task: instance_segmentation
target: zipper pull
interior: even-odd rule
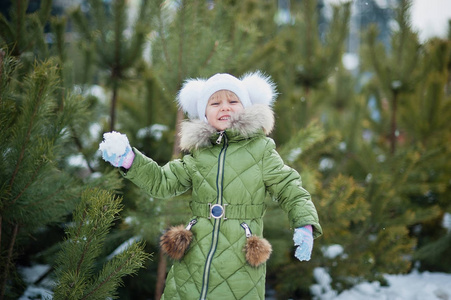
[[[216,140],[216,144],[220,144],[222,140],[224,133],[224,131],[220,131],[220,133],[218,139]]]
[[[246,237],[248,238],[252,236],[252,233],[248,225],[249,224],[247,224],[243,222],[244,223],[239,224],[242,225],[240,226],[244,228]]]
[[[198,222],[196,221],[198,220],[194,219],[190,221],[186,228],[186,230],[191,230],[192,226],[196,224]]]

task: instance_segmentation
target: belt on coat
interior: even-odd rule
[[[220,216],[224,219],[257,219],[262,218],[266,209],[266,205],[264,204],[249,205],[243,204],[239,205],[233,204],[224,204],[220,207],[224,209],[223,215]],[[203,203],[192,201],[190,203],[190,207],[194,216],[210,218],[212,217],[212,207],[220,204],[208,203]]]

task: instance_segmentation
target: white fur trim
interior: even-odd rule
[[[274,127],[274,113],[269,105],[255,104],[232,116],[231,122],[228,131],[235,131],[245,138],[248,138],[262,129],[266,136],[270,134]],[[190,151],[211,145],[210,139],[217,131],[214,127],[209,124],[198,119],[186,120],[181,124],[181,129],[179,133],[180,137],[180,148],[184,151]]]

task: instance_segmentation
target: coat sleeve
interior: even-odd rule
[[[297,171],[285,165],[281,157],[275,149],[275,144],[273,140],[268,139],[263,160],[263,166],[264,180],[266,188],[274,199],[278,202],[280,206],[287,214],[292,228],[296,228],[308,225],[312,225],[314,238],[319,237],[322,233],[322,229],[319,223],[318,215],[315,207],[311,199],[309,192],[302,187],[301,177]]]
[[[151,158],[147,157],[134,147],[133,149],[135,156],[134,160],[130,169],[126,172],[121,171],[121,174],[153,197],[160,198],[170,198],[181,194],[187,191],[191,186],[191,179],[189,173],[183,160],[178,159],[168,162],[165,166],[160,166],[154,161]]]

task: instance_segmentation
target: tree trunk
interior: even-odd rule
[[[5,55],[5,52],[4,51],[0,49],[0,84],[1,84],[3,76],[3,63]],[[3,107],[2,102],[3,104],[3,101],[1,97],[1,94],[0,96],[0,107]]]
[[[110,131],[113,131],[114,129],[115,122],[116,116],[116,106],[118,94],[118,86],[116,82],[113,85],[113,91],[111,103],[110,118]]]
[[[161,248],[159,252],[159,257],[157,273],[157,280],[155,292],[155,299],[158,300],[160,299],[163,293],[166,275],[167,261],[166,257],[165,257],[163,251],[162,253]]]
[[[3,274],[0,275],[0,278],[2,278],[2,281],[0,287],[0,300],[3,300],[4,298],[6,286],[7,281],[8,277],[10,263],[12,260],[13,252],[16,240],[17,235],[19,230],[19,226],[20,225],[16,224],[14,226],[12,235],[8,251],[8,254],[5,263]]]

